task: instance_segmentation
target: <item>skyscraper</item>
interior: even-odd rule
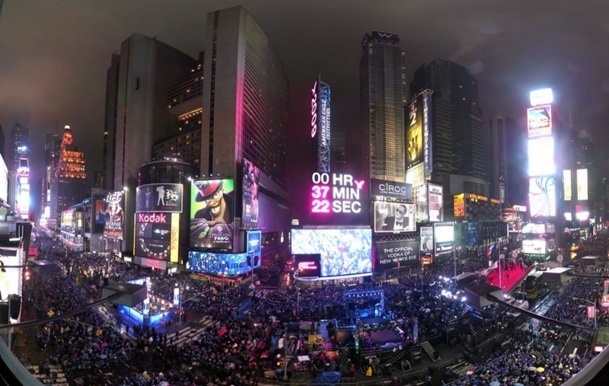
[[[51,192],[51,186],[58,162],[61,145],[61,136],[56,133],[51,133],[46,135],[45,146],[45,175],[42,180],[41,195],[41,202],[40,206],[41,210],[40,217],[48,223],[50,216]]]
[[[243,7],[235,7],[208,13],[204,47],[205,55],[204,64],[203,121],[201,171],[203,175],[220,174],[234,177],[243,157],[249,159],[274,182],[285,189],[287,173],[285,162],[286,156],[286,133],[288,90],[287,76],[269,39],[253,17]]]
[[[412,96],[429,89],[433,91],[431,99],[431,125],[432,169],[431,180],[442,184],[445,188],[447,199],[458,193],[472,193],[489,196],[488,184],[486,180],[484,160],[485,149],[483,139],[481,110],[478,104],[478,83],[465,67],[450,61],[437,59],[430,63],[421,65],[415,72],[410,88]]]
[[[70,206],[81,202],[91,193],[87,191],[86,181],[85,158],[84,153],[79,151],[77,147],[74,143],[74,138],[70,126],[66,125],[63,132],[62,137],[57,164],[51,182],[51,195],[49,225],[51,227],[58,225],[61,212]]]
[[[29,211],[30,194],[29,171],[30,137],[30,129],[21,125],[17,122],[11,132],[11,141],[12,149],[11,160],[7,160],[7,165],[11,176],[9,190],[9,204],[16,213],[17,218],[24,219],[28,217]]]
[[[204,44],[204,58],[203,107],[201,145],[201,176],[220,176],[237,181],[236,188],[235,229],[245,226],[261,229],[266,233],[285,231],[289,226],[286,186],[287,175],[286,160],[287,155],[286,134],[288,103],[288,79],[279,58],[266,34],[250,14],[240,6],[208,13]],[[260,208],[260,215],[253,224],[238,224],[245,210],[242,206],[244,183],[244,165],[259,170],[260,188],[256,193]],[[274,242],[279,244],[282,237],[273,237]],[[266,249],[272,252],[276,246]],[[239,240],[232,247],[237,248]]]
[[[195,59],[153,38],[134,34],[121,44],[120,61],[113,54],[112,65],[107,74],[106,119],[105,131],[108,145],[106,168],[114,166],[113,178],[108,180],[107,187],[112,190],[119,190],[128,185],[134,190],[139,167],[144,163],[150,161],[152,145],[155,141],[168,135],[175,124],[175,117],[167,110],[167,95],[169,88],[183,81],[191,68],[195,66]]]
[[[374,31],[370,34],[366,34],[362,42],[363,53],[360,62],[360,104],[363,172],[370,178],[383,179],[401,182],[405,182],[404,106],[407,100],[407,93],[404,51],[399,46],[399,36],[395,34]]]

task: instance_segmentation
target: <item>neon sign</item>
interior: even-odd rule
[[[311,213],[360,213],[362,209],[361,203],[364,180],[355,180],[350,174],[323,173],[315,172],[312,176],[312,180],[313,184],[311,192]]]

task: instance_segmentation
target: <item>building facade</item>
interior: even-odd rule
[[[405,182],[405,168],[404,107],[407,101],[407,94],[405,60],[405,53],[399,45],[399,36],[395,34],[375,31],[365,35],[362,44],[363,51],[360,63],[360,115],[362,147],[362,172],[370,178],[380,179],[401,182]]]
[[[59,217],[62,211],[75,204],[81,203],[86,198],[90,195],[87,188],[86,179],[85,156],[83,152],[80,152],[75,144],[72,132],[70,126],[66,125],[63,132],[58,161],[51,182],[51,190],[50,213],[48,225],[53,228],[61,223]]]

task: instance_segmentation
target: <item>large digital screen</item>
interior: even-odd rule
[[[138,186],[136,190],[136,212],[170,212],[181,213],[183,205],[183,185],[174,183],[157,183]]]
[[[61,230],[70,232],[74,233],[75,223],[75,210],[73,209],[68,209],[61,212]]]
[[[465,200],[464,195],[462,192],[461,194],[455,195],[453,199],[454,216],[455,218],[460,217],[464,217],[465,215]]]
[[[552,137],[544,137],[542,138],[529,139],[528,144],[528,159],[529,163],[528,168],[528,176],[547,176],[555,174],[554,147],[554,141]]]
[[[522,240],[522,252],[526,254],[546,254],[546,241],[539,239],[533,239],[531,240]]]
[[[435,184],[428,183],[428,201],[429,221],[433,222],[438,221],[443,221],[443,186]]]
[[[408,118],[406,124],[406,167],[408,169],[424,161],[423,130],[423,96],[419,95],[408,104]]]
[[[104,214],[105,222],[103,236],[110,239],[123,240],[124,212],[125,201],[124,196],[124,191],[117,191],[106,194]]]
[[[452,251],[454,244],[454,224],[450,223],[434,223],[434,234],[435,256],[448,253]]]
[[[399,262],[400,267],[418,267],[420,264],[420,259],[419,240],[407,240],[388,242],[380,242],[376,244],[376,258],[375,271],[381,271],[397,267]]]
[[[537,177],[529,179],[529,204],[531,216],[532,218],[545,217],[552,217],[556,216],[556,192],[555,179],[551,177]]]
[[[259,210],[259,198],[260,172],[258,168],[251,162],[249,160],[243,159],[243,173],[242,196],[242,224],[247,227],[254,227],[258,224]]]
[[[207,252],[193,251],[188,251],[188,260],[187,269],[193,272],[224,276],[236,276],[243,275],[251,271],[254,263],[251,256],[246,253],[239,253],[235,254]]]
[[[247,241],[246,252],[255,258],[256,262],[254,265],[257,266],[260,264],[262,244],[262,240],[261,231],[247,231]]]
[[[374,201],[374,233],[392,233],[411,232],[416,231],[415,208],[414,204],[380,201]]]
[[[157,212],[145,212],[136,214],[135,256],[175,262],[178,262],[178,239],[174,233],[179,233],[179,214],[175,213]]]
[[[320,261],[321,257],[320,254],[298,254],[294,256],[295,262],[295,275],[298,277],[310,277],[321,277],[321,265]]]
[[[372,233],[370,229],[362,228],[322,228],[318,229],[293,229],[291,233],[292,249],[292,254],[320,254],[321,277],[330,277],[366,273],[370,273],[372,269],[371,257],[372,249]]]
[[[362,205],[364,198],[364,179],[356,180],[351,174],[324,173],[314,172],[312,176],[311,201],[311,213],[314,214],[359,214],[362,210]]]
[[[532,107],[527,109],[527,122],[528,134],[529,138],[547,135],[552,135],[552,122],[551,105],[545,105],[541,106]]]
[[[577,200],[588,200],[588,173],[587,169],[576,169],[577,187]]]
[[[568,201],[572,200],[572,185],[571,170],[566,169],[568,170],[563,170],[563,177],[564,197],[564,201]]]
[[[234,181],[231,179],[218,179],[214,180],[193,180],[191,186],[190,235],[190,246],[193,248],[227,250],[232,250],[233,235],[234,211],[233,207],[234,201]]]

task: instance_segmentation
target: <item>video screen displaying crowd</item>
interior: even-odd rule
[[[187,274],[168,275],[110,259],[100,254],[79,254],[68,252],[51,238],[38,237],[36,242],[41,252],[39,258],[56,262],[63,272],[27,282],[24,291],[26,309],[24,319],[41,319],[50,313],[64,313],[81,308],[100,298],[104,281],[121,282],[148,277],[152,280],[152,294],[171,301],[176,284],[183,290],[183,322],[194,322],[205,314],[220,323],[178,345],[179,331],[169,335],[166,328],[135,325],[114,309],[109,315],[92,308],[73,317],[40,326],[35,338],[40,348],[47,353],[49,363],[59,365],[74,379],[84,380],[83,384],[92,384],[90,368],[114,372],[113,384],[122,385],[226,385],[257,385],[269,369],[276,371],[282,367],[267,353],[282,352],[275,345],[278,335],[289,322],[310,321],[315,329],[323,320],[334,320],[341,324],[357,326],[362,322],[350,313],[343,294],[355,287],[328,284],[315,288],[289,288],[254,292],[246,285],[220,284],[196,279]],[[400,278],[398,282],[367,283],[358,285],[356,289],[383,289],[385,312],[403,332],[403,346],[407,347],[447,329],[456,320],[463,321],[472,309],[456,296],[441,295],[448,289],[455,293],[454,284],[441,278],[452,277],[454,266],[446,266]],[[507,342],[487,360],[477,364],[476,371],[453,382],[457,385],[485,385],[495,381],[504,386],[518,382],[528,385],[559,384],[580,370],[595,354],[589,349],[585,354],[571,356],[550,352],[546,336],[516,329]],[[551,318],[593,328],[593,323],[570,298],[598,300],[603,290],[599,279],[578,277],[564,287],[545,315]],[[355,358],[340,350],[333,356],[306,340],[307,334],[296,335],[289,349],[295,355],[312,354],[306,370],[314,373],[326,369],[338,370],[346,377],[353,378]],[[496,312],[484,325],[483,334],[473,337],[465,330],[451,337],[449,344],[471,349],[510,324],[504,312]],[[488,258],[472,254],[458,271],[478,271],[488,267]],[[270,262],[260,269],[259,276],[280,276],[284,268],[282,263]],[[609,325],[609,315],[603,310],[597,317],[597,325]],[[364,349],[374,349],[373,344],[362,342]],[[591,343],[594,331],[583,336]],[[241,311],[244,304],[249,305],[247,315]],[[179,323],[175,318],[165,323]]]

